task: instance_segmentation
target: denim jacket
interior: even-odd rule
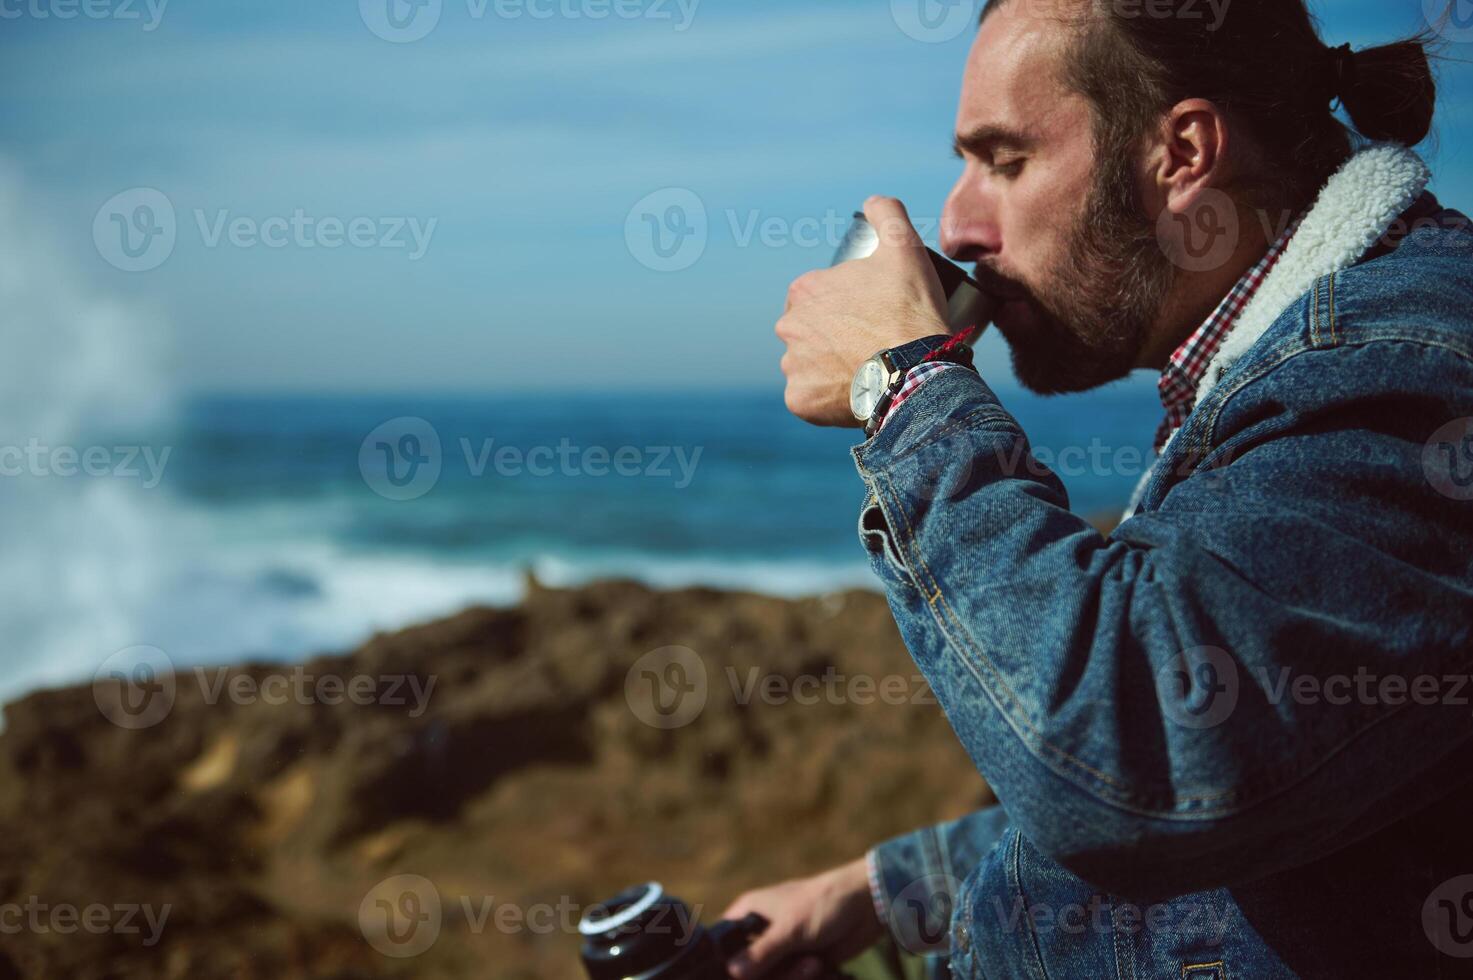
[[[936,373],[853,455],[869,490],[858,529],[913,657],[1001,806],[882,844],[871,853],[877,896],[903,946],[932,955],[933,976],[1220,979],[1473,976],[1473,439],[1473,228],[1424,192],[1429,174],[1410,150],[1382,145],[1359,151],[1329,183],[1207,373],[1194,410],[1148,473],[1132,512],[1107,539],[1070,511],[1065,486],[1030,455],[1026,435],[983,379],[969,370]]]

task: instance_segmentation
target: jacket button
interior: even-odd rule
[[[953,937],[955,946],[960,952],[965,952],[969,951],[971,938],[969,928],[965,922],[958,922],[954,928]]]

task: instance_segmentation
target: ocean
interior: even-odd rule
[[[79,458],[94,449],[92,474],[42,445],[6,488],[8,525],[19,532],[3,577],[21,612],[11,631],[0,698],[9,699],[39,685],[84,681],[113,652],[138,645],[158,647],[179,667],[258,659],[285,661],[352,647],[371,635],[455,612],[471,603],[513,604],[530,574],[548,585],[569,585],[606,577],[630,577],[664,588],[696,584],[793,596],[875,585],[853,532],[863,489],[849,454],[855,432],[811,428],[788,416],[777,390],[726,393],[475,396],[197,396],[143,429],[95,419],[74,442]],[[1040,451],[1063,475],[1077,514],[1118,513],[1134,486],[1159,416],[1153,388],[1136,380],[1078,397],[1045,399],[1010,390],[1003,395]]]

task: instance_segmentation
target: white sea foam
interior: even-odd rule
[[[86,578],[103,564],[95,558],[70,563],[82,572],[72,605],[81,610],[87,597],[110,596],[107,606],[88,610],[85,629],[41,631],[52,656],[28,661],[5,682],[4,694],[11,697],[37,686],[86,681],[102,657],[130,645],[145,644],[162,649],[178,667],[239,662],[243,659],[296,662],[314,654],[348,651],[380,631],[391,631],[451,615],[473,605],[507,606],[523,598],[528,571],[546,586],[569,587],[607,578],[631,578],[657,588],[702,586],[792,597],[876,586],[866,565],[840,563],[679,558],[617,550],[585,555],[549,551],[520,560],[442,556],[403,550],[365,550],[301,533],[284,515],[256,526],[257,508],[221,511],[182,506],[176,500],[165,510],[123,511],[120,525],[156,531],[166,527],[172,546],[166,555],[149,549],[159,543],[142,539],[110,550],[116,559],[148,562],[112,585]],[[59,653],[65,643],[75,643],[82,654],[71,658]],[[267,525],[276,533],[255,533]]]
[[[788,597],[819,594],[846,588],[873,588],[876,584],[867,566],[803,562],[687,560],[620,552],[578,557],[548,554],[522,561],[455,559],[403,552],[365,553],[326,541],[308,542],[298,539],[211,550],[208,564],[183,569],[168,603],[156,605],[149,616],[149,642],[170,652],[177,663],[218,663],[247,657],[291,661],[316,653],[348,650],[380,631],[394,630],[453,614],[472,605],[506,606],[524,597],[528,571],[546,586],[569,587],[607,578],[631,578],[657,588],[699,586],[756,592]]]
[[[0,595],[0,634],[5,645],[0,667],[0,699],[42,684],[86,678],[110,652],[137,642],[136,611],[159,587],[167,538],[156,522],[160,512],[135,481],[15,471],[17,451],[34,444],[83,450],[78,441],[89,419],[136,424],[155,421],[167,411],[168,393],[158,369],[167,339],[158,319],[96,295],[76,266],[67,261],[45,221],[31,209],[22,177],[10,163],[0,158],[0,334],[6,346],[0,360],[0,448],[8,449],[6,476],[0,476]]]
[[[630,578],[658,588],[676,588],[695,586],[754,592],[783,597],[801,597],[852,588],[878,589],[879,583],[864,562],[838,563],[816,561],[728,560],[717,557],[701,558],[672,558],[631,553],[612,553],[575,559],[552,556],[540,558],[531,564],[539,582],[564,588],[603,578]]]

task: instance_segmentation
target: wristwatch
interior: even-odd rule
[[[863,424],[867,436],[874,435],[910,370],[928,359],[951,340],[947,335],[937,335],[878,352],[859,366],[851,384],[850,405],[854,417]],[[961,345],[954,352],[948,351],[945,359],[971,365],[972,350]]]

